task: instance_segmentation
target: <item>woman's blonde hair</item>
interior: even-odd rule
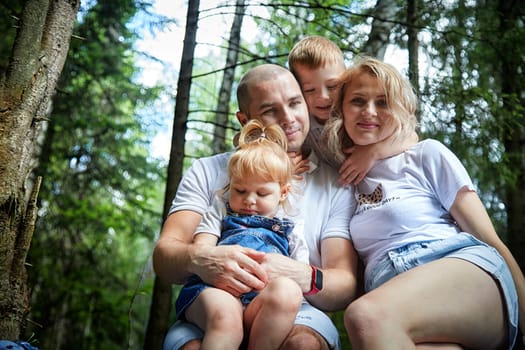
[[[273,124],[265,127],[259,120],[250,120],[241,130],[238,140],[238,147],[231,157],[228,164],[228,174],[230,179],[240,178],[245,179],[255,177],[264,181],[272,182],[276,182],[282,185],[289,183],[293,175],[293,167],[286,151],[287,147],[287,139],[285,133],[278,124]]]
[[[377,78],[380,83],[383,87],[386,98],[387,105],[397,125],[395,132],[395,137],[407,137],[415,131],[417,124],[415,113],[417,106],[417,97],[412,86],[408,80],[402,76],[398,70],[393,66],[389,64],[368,56],[359,56],[354,65],[343,72],[339,79],[340,86],[337,97],[332,107],[331,115],[324,129],[323,135],[323,139],[330,151],[335,153],[336,158],[340,163],[346,158],[343,149],[353,144],[352,141],[347,134],[344,127],[342,110],[344,97],[347,90],[354,80],[363,74],[367,74]]]

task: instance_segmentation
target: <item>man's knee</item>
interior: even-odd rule
[[[180,350],[198,350],[200,349],[201,341],[200,339],[195,339],[189,341],[182,346]]]
[[[329,350],[328,344],[324,338],[318,333],[312,329],[308,327],[299,325],[295,325],[281,346],[280,350]]]

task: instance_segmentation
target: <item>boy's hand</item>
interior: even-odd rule
[[[348,155],[340,167],[339,172],[339,181],[343,186],[347,186],[351,184],[357,185],[366,175],[373,165],[375,160],[377,157],[374,152],[373,148],[354,145],[344,150],[344,153]]]
[[[297,152],[288,152],[288,154],[291,160],[294,167],[294,174],[296,178],[301,179],[302,179],[302,175],[301,174],[305,172],[310,170],[309,161],[308,159],[303,159],[302,154],[297,154]]]

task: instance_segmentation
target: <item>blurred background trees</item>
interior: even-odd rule
[[[161,79],[145,84],[146,66],[163,63],[138,49],[141,40],[183,24],[186,14],[174,18],[155,12],[154,0],[128,0],[81,2],[68,54],[48,115],[46,126],[33,151],[39,157],[28,183],[42,175],[38,217],[27,261],[31,310],[23,324],[21,337],[44,349],[85,349],[158,348],[159,338],[174,319],[160,320],[159,308],[170,309],[170,296],[152,305],[154,278],[148,261],[167,206],[171,200],[181,173],[195,158],[230,149],[232,136],[239,127],[234,117],[236,81],[251,66],[269,61],[284,65],[291,46],[305,35],[325,35],[340,45],[349,65],[356,54],[369,53],[389,61],[412,79],[420,97],[420,136],[443,140],[465,163],[499,232],[523,268],[525,264],[525,236],[520,233],[525,225],[525,123],[523,74],[525,53],[525,3],[518,1],[336,1],[201,1],[197,17],[197,39],[191,51],[209,49],[209,55],[192,57],[190,76],[166,69]],[[21,1],[5,0],[0,5],[0,71],[5,75],[23,5]],[[171,125],[175,125],[171,154],[179,154],[174,161],[154,156],[152,139]],[[200,24],[213,18],[229,18],[216,43],[199,41]],[[174,107],[166,113],[166,106],[173,106],[180,84],[185,83],[189,92],[186,110],[177,113]],[[244,29],[251,23],[256,27],[255,34]],[[349,346],[342,331],[345,348]]]

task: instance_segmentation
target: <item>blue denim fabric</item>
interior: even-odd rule
[[[448,239],[425,242],[419,242],[406,245],[388,252],[387,256],[377,264],[370,276],[367,276],[365,283],[365,291],[367,292],[378,287],[390,279],[401,273],[423,264],[445,257],[462,259],[477,265],[491,275],[500,285],[507,306],[509,327],[509,349],[512,349],[516,339],[518,322],[518,302],[516,289],[509,269],[504,260],[497,250],[467,233],[461,233]]]
[[[224,217],[222,223],[222,232],[218,245],[239,245],[268,253],[279,253],[288,256],[288,236],[293,229],[294,223],[287,219],[271,218],[255,215],[248,216],[244,215],[231,214]],[[200,294],[204,288],[210,287],[197,276],[191,276],[181,290],[176,301],[176,309],[177,319],[183,319],[184,311],[195,299]],[[241,302],[245,305],[249,303],[258,294],[255,292],[249,292],[240,297]]]

